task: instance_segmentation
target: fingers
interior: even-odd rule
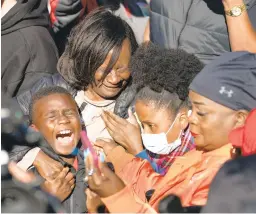
[[[108,166],[105,162],[104,163],[100,163],[100,169],[104,176],[104,177],[112,179],[110,178],[117,176]]]
[[[87,196],[87,198],[91,198],[92,196],[91,192],[93,192],[89,190],[91,189],[87,188],[85,191],[85,193]]]
[[[93,173],[97,170],[98,166],[94,166],[94,163],[92,155],[89,153],[85,160],[86,174],[86,175],[88,181],[88,177],[91,176],[90,173],[94,172]]]
[[[138,123],[136,118],[134,114],[133,114],[131,109],[129,107],[128,112],[129,118],[127,119],[130,123],[134,125],[138,125]]]
[[[11,162],[10,162],[8,166],[8,168],[12,176],[21,182],[25,183],[29,183],[35,181],[36,178],[34,174],[24,171],[15,164],[17,163]]]
[[[105,113],[103,113],[102,116],[102,118],[107,128],[111,130],[112,131],[116,130],[119,125],[117,122],[116,122],[110,117]]]
[[[111,130],[107,125],[106,128],[112,138],[115,139],[115,135],[113,131],[112,132],[112,128]]]
[[[88,187],[85,191],[86,194],[89,199],[99,196],[97,194],[92,191],[91,191]]]
[[[94,142],[94,146],[98,147],[96,148],[101,148],[102,150],[100,151],[105,150],[109,147],[113,148],[118,145],[117,144],[114,140],[107,138],[97,138],[95,144]]]
[[[118,125],[126,125],[127,123],[127,121],[126,120],[111,112],[104,111],[104,112],[107,116],[107,117],[116,123],[118,123]]]
[[[61,180],[65,178],[67,175],[69,171],[69,169],[70,168],[67,167],[63,168],[63,169],[56,178],[57,179],[61,179]]]
[[[107,140],[102,138],[97,138],[95,143],[93,144],[96,146],[104,149],[105,145],[106,147]]]
[[[75,179],[73,179],[68,182],[70,186],[75,185]]]
[[[70,172],[66,175],[65,180],[67,180],[68,182],[71,181],[73,178],[74,180],[74,175]]]
[[[118,146],[118,144],[113,141],[108,139],[108,142],[104,141],[106,140],[97,139],[94,145],[97,151],[98,150],[101,158],[102,157],[102,155],[107,156],[109,152],[113,150],[114,148]],[[101,161],[102,162],[105,162],[103,161],[102,160],[102,158]]]
[[[86,168],[90,169],[89,170],[89,171],[93,170],[93,173],[89,175],[90,174],[87,174],[87,178],[89,186],[89,187],[101,184],[101,180],[102,178],[101,173],[97,167],[94,167],[93,163],[93,159],[91,155],[89,155],[86,161]]]
[[[71,184],[71,190],[74,189],[75,185],[74,183],[72,186]]]

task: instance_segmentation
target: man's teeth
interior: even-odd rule
[[[71,130],[64,130],[60,131],[60,134],[70,134],[71,132]]]

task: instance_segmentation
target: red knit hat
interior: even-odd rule
[[[229,137],[229,139],[233,146],[237,148],[241,148],[243,157],[244,156],[247,156],[252,154],[256,154],[256,109],[255,109],[251,111],[247,118],[244,126],[233,130],[230,134]]]

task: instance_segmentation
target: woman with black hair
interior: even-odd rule
[[[124,115],[127,110],[125,106],[129,106],[129,101],[128,96],[134,96],[123,91],[129,83],[131,74],[128,67],[131,56],[135,51],[137,47],[137,43],[132,30],[127,23],[107,10],[101,8],[91,13],[73,29],[69,38],[65,50],[58,63],[58,74],[51,77],[42,79],[28,91],[17,97],[18,102],[25,115],[28,115],[30,101],[33,94],[41,88],[53,85],[57,85],[66,88],[74,97],[80,109],[89,139],[94,142],[97,137],[110,137],[100,116],[103,110],[106,110]],[[43,152],[36,148],[28,152],[29,148],[18,147],[13,153],[13,159],[19,161],[26,153],[26,160],[23,165],[19,165],[26,170],[33,162],[36,167],[40,166],[40,171],[44,177],[48,174],[54,174],[62,169],[60,165],[47,157]]]
[[[169,50],[163,49],[152,44],[146,44],[140,47],[132,58],[130,66],[131,71],[135,71],[133,77],[133,85],[136,86],[138,92],[135,98],[135,111],[141,125],[142,135],[135,119],[131,119],[134,115],[130,114],[130,122],[133,121],[133,125],[123,119],[113,114],[106,112],[103,117],[109,131],[116,142],[124,146],[132,154],[148,160],[156,172],[165,175],[171,165],[177,156],[181,156],[195,147],[193,138],[190,133],[188,123],[188,114],[190,109],[188,99],[188,86],[196,74],[203,68],[203,64],[193,55],[189,54],[182,50],[177,50],[173,49]],[[145,148],[143,151],[143,144]]]
[[[135,51],[137,47],[137,43],[132,30],[127,23],[120,18],[115,16],[106,10],[97,10],[88,16],[73,29],[69,38],[64,52],[58,63],[58,70],[62,77],[72,86],[77,89],[77,93],[75,99],[81,111],[83,118],[90,139],[93,143],[97,137],[110,137],[100,116],[103,110],[114,111],[116,99],[129,82],[131,74],[128,67],[131,56]]]

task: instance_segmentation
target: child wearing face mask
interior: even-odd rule
[[[184,103],[183,106],[176,115],[171,113],[175,110],[169,108],[171,107],[168,105],[157,110],[154,106],[147,105],[148,110],[152,112],[152,116],[149,120],[151,121],[145,121],[145,115],[141,114],[142,109],[143,102],[147,104],[147,101],[143,101],[138,98],[136,105],[136,109],[137,115],[140,119],[142,123],[141,124],[144,128],[141,129],[141,135],[143,146],[146,148],[135,156],[149,161],[153,169],[161,175],[165,175],[169,168],[172,164],[177,156],[183,156],[187,152],[195,148],[194,139],[190,133],[187,118],[191,112]],[[156,120],[155,113],[158,118],[167,118],[165,119]],[[169,114],[173,116],[171,118],[165,117]],[[148,122],[153,123],[148,126]],[[156,93],[156,97],[162,98],[162,96],[158,97]],[[155,105],[152,102],[151,100],[151,105]],[[174,99],[172,96],[172,100],[174,103]],[[149,89],[141,89],[144,90],[151,90]],[[155,93],[152,91],[148,93]],[[166,94],[170,92],[165,91]]]

